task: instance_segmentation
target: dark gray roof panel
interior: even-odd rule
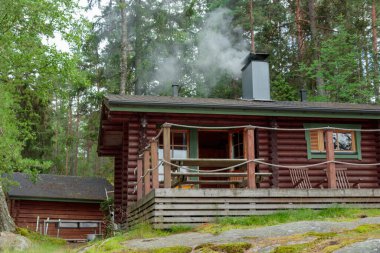
[[[328,102],[309,102],[287,101],[257,101],[237,99],[198,98],[161,96],[143,96],[121,95],[112,95],[110,94],[105,96],[106,104],[113,106],[131,105],[150,106],[184,107],[203,108],[239,109],[249,110],[250,109],[274,110],[283,111],[304,111],[327,112],[365,113],[366,114],[380,114],[380,105],[371,104],[334,103]]]
[[[105,190],[112,191],[113,187],[106,179],[93,177],[87,177],[69,176],[46,174],[39,174],[35,183],[34,183],[27,174],[19,173],[13,173],[13,179],[20,185],[16,186],[11,186],[8,192],[10,197],[27,198],[52,199],[68,199],[73,200],[96,201],[100,202],[106,199]]]

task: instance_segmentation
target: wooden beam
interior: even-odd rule
[[[180,166],[190,166],[209,167],[225,167],[237,165],[246,161],[246,159],[234,159],[214,158],[173,158],[171,159],[172,163],[176,164]]]
[[[143,180],[144,180],[144,195],[147,195],[150,191],[150,171],[149,173],[150,165],[150,154],[149,150],[145,150],[143,154],[144,163],[143,168],[144,166],[144,174],[145,176]]]
[[[326,153],[326,157],[327,161],[334,161],[335,159],[334,149],[333,136],[333,130],[326,130],[325,133]],[[327,164],[327,174],[328,184],[328,188],[336,189],[337,187],[336,176],[336,172],[335,163],[331,162]]]
[[[142,198],[143,194],[143,184],[142,179],[140,180],[141,176],[142,178],[143,168],[143,163],[142,159],[138,159],[137,162],[137,181],[138,179],[137,188],[137,200],[140,200]]]
[[[156,140],[152,140],[150,145],[151,149],[151,168],[155,170],[152,171],[152,185],[153,189],[155,189],[159,188],[159,178],[158,163],[158,141]]]
[[[163,156],[164,160],[169,162],[171,161],[171,157],[170,152],[171,154],[170,145],[170,139],[171,135],[170,130],[170,125],[163,124]],[[171,188],[171,165],[166,163],[164,163],[164,188]]]
[[[254,132],[254,128],[245,128],[244,133],[244,145],[245,143],[244,151],[245,159],[250,160],[254,160],[255,158]],[[255,172],[255,162],[251,162],[247,164],[247,174],[248,188],[251,189],[255,189],[256,187]]]

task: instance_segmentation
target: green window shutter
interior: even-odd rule
[[[190,158],[198,158],[198,131],[195,129],[191,129],[189,135],[191,136],[189,137],[190,139],[189,143],[190,147],[189,149],[190,153]]]
[[[190,158],[198,158],[198,130],[194,129],[191,129],[189,133],[189,139],[190,137],[189,143],[190,147],[189,148],[190,154]],[[193,180],[195,181],[199,180],[199,177],[190,177],[192,181]],[[190,167],[193,169],[197,169],[199,167]],[[195,187],[197,188],[200,186],[196,185]]]
[[[361,143],[361,131],[355,131],[355,138],[356,152],[352,152],[342,153],[344,152],[335,153],[335,158],[342,159],[355,159],[362,160]],[[312,152],[311,144],[310,131],[306,129],[305,134],[305,138],[307,146],[307,158],[310,159],[325,159],[326,157],[326,153],[324,152]],[[327,127],[327,126],[340,128],[355,129],[361,129],[361,125],[359,124],[333,124],[311,123],[304,123],[304,128],[308,128]]]

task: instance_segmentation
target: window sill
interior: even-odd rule
[[[342,159],[354,159],[361,160],[361,158],[357,152],[335,152],[335,158]],[[308,159],[326,159],[326,153],[324,152],[313,152],[308,155]]]

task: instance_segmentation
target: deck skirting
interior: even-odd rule
[[[317,209],[321,209],[339,205],[339,206],[361,208],[380,208],[380,189],[271,189],[171,189],[156,189],[128,208],[128,226],[131,227],[142,222],[147,222],[151,224],[156,228],[167,228],[177,225],[195,226],[203,223],[212,222],[221,217],[256,215],[267,214],[282,210],[306,208]]]

